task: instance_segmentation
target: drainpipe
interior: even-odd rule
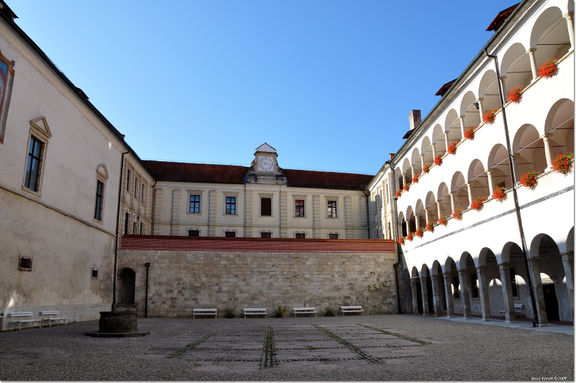
[[[527,249],[520,208],[517,196],[515,166],[511,148],[509,131],[508,129],[506,111],[504,105],[505,104],[503,87],[500,74],[498,60],[497,56],[488,54],[488,51],[485,47],[484,51],[487,57],[494,59],[496,71],[499,95],[504,125],[505,134],[509,160],[509,164],[512,186],[513,196],[518,227],[521,241],[524,263],[527,273],[530,273],[530,270],[527,258],[526,247]],[[534,320],[533,323],[533,327],[537,327],[539,322],[539,318],[531,279],[529,275],[528,280],[529,289]]]
[[[117,278],[117,268],[118,252],[119,230],[119,219],[120,213],[121,197],[123,181],[123,172],[124,156],[130,152],[123,152],[121,155],[121,159],[120,176],[118,194],[117,212],[116,221],[116,234],[114,250],[114,257],[113,280],[113,291],[112,304],[111,311],[115,311],[116,300]]]
[[[152,186],[152,194],[151,199],[152,197],[151,206],[151,211],[152,209],[151,216],[151,235],[154,235],[155,223],[155,218],[156,192],[155,185],[157,184],[157,180],[154,180],[154,184]]]
[[[145,290],[145,298],[144,317],[147,318],[148,316],[148,301],[149,281],[149,271],[151,263],[147,262],[143,265],[146,267],[146,271]]]

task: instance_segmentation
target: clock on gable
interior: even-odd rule
[[[265,172],[270,172],[274,171],[274,160],[272,157],[264,156],[260,156],[257,161],[258,171]]]

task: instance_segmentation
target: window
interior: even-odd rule
[[[328,218],[337,218],[337,201],[328,201],[327,206]]]
[[[146,184],[142,183],[141,190],[141,201],[144,205],[145,201],[145,185]]]
[[[329,235],[329,239],[338,239],[339,237],[338,233],[330,233]]]
[[[454,298],[460,298],[459,283],[459,278],[457,277],[453,277],[452,282],[454,288],[453,295]]]
[[[305,217],[305,209],[304,200],[295,200],[295,217]]]
[[[270,232],[261,232],[261,238],[270,238],[272,237],[272,233]]]
[[[132,229],[132,233],[135,234],[137,233],[137,226],[138,228],[137,224],[138,226],[137,222],[133,222]]]
[[[195,237],[199,237],[200,231],[201,230],[193,229],[189,229],[188,232],[188,236]]]
[[[102,181],[98,180],[97,181],[95,208],[94,218],[99,221],[103,220],[102,219],[103,196],[104,190],[104,184]]]
[[[129,231],[129,221],[130,215],[127,211],[125,214],[124,232],[125,234],[129,234],[128,229]]]
[[[12,85],[14,74],[13,63],[5,57],[0,53],[0,143],[2,143],[5,134],[5,130],[8,110],[11,96]]]
[[[306,234],[304,233],[295,233],[295,238],[303,239],[306,238]]]
[[[271,216],[272,214],[272,199],[270,198],[261,198],[261,216]]]
[[[511,282],[512,292],[513,297],[518,297],[518,287],[516,279],[516,273],[514,268],[511,268],[510,271],[510,278]]]
[[[144,233],[144,224],[142,221],[140,224],[140,232],[139,230],[140,235],[143,235]]]
[[[39,191],[43,152],[44,148],[44,143],[36,137],[32,135],[30,138],[28,153],[28,157],[26,167],[26,172],[24,186],[29,189],[35,192]]]
[[[236,235],[235,231],[225,231],[225,237],[236,237],[236,236],[235,233]]]
[[[470,275],[471,285],[471,289],[472,297],[474,298],[478,298],[479,296],[479,291],[477,274],[475,273],[474,273]]]
[[[91,273],[91,278],[94,279],[98,279],[98,269],[96,268],[92,268]]]
[[[134,196],[137,200],[137,192],[139,188],[139,179],[135,177],[134,194]]]
[[[189,198],[189,213],[197,214],[200,213],[200,195],[190,195]]]
[[[132,170],[128,169],[127,173],[126,190],[129,191],[130,191],[131,172],[131,171]]]
[[[19,270],[24,271],[31,271],[32,269],[32,258],[28,257],[19,257],[18,268]]]
[[[236,197],[226,197],[226,209],[225,214],[228,215],[236,215]]]

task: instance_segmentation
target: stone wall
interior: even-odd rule
[[[239,315],[243,307],[265,307],[273,314],[278,306],[282,306],[285,316],[291,307],[316,306],[320,315],[324,315],[328,309],[337,314],[340,305],[362,305],[366,314],[397,313],[396,285],[393,266],[396,261],[393,241],[357,240],[346,240],[248,239],[244,238],[194,239],[183,237],[166,237],[162,240],[146,237],[126,236],[123,240],[119,263],[119,276],[123,268],[132,268],[136,273],[136,299],[139,315],[144,315],[146,276],[145,263],[150,263],[149,276],[148,315],[155,317],[191,317],[192,308],[207,307],[217,307],[221,316],[228,309]],[[149,238],[149,246],[141,244]],[[121,301],[121,287],[118,292]]]

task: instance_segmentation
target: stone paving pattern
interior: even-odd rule
[[[574,338],[572,334],[484,325],[408,315],[377,315],[372,316],[224,319],[139,319],[139,329],[152,332],[150,336],[139,338],[93,338],[85,336],[84,332],[95,330],[98,325],[96,321],[84,322],[63,326],[0,333],[0,380],[331,380],[530,380],[534,378],[574,381]]]

